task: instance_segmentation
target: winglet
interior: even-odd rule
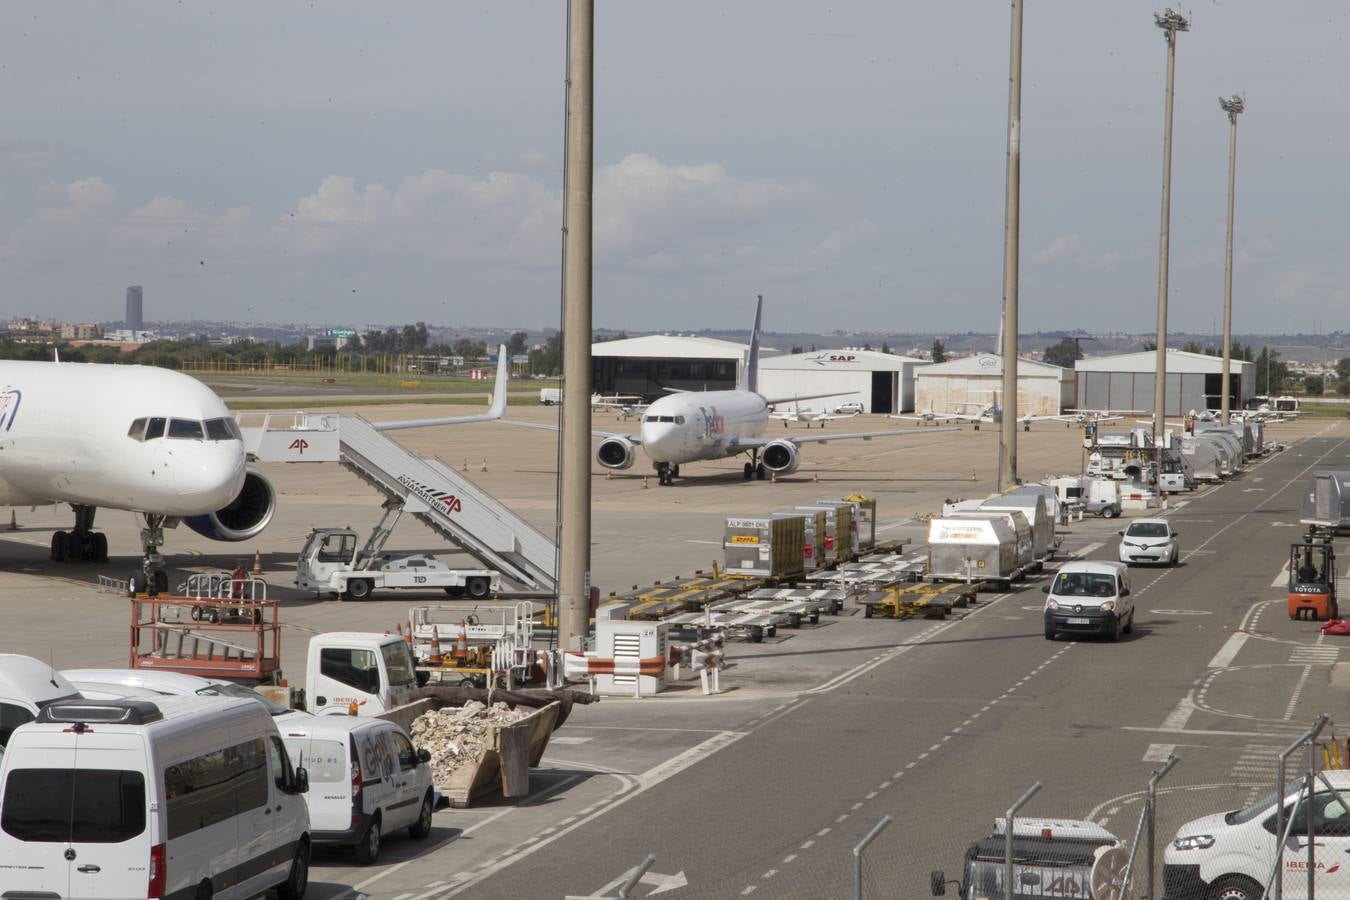
[[[759,360],[759,346],[763,300],[762,295],[757,295],[757,304],[755,317],[750,340],[749,351],[745,370],[742,381],[743,389],[750,392],[757,392],[757,379]]]
[[[486,413],[474,415],[371,423],[376,430],[383,431],[435,426],[500,420],[505,414],[507,403],[507,387],[509,359],[505,345],[498,345],[498,363],[492,400]]]

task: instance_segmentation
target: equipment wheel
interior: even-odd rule
[[[762,643],[764,636],[764,628],[761,626],[751,626],[750,631],[750,641],[753,643]]]
[[[1103,508],[1101,514],[1101,518],[1111,519],[1116,517],[1118,513],[1114,507],[1108,505]]]
[[[133,572],[128,579],[128,595],[133,597],[145,591],[146,587],[146,583],[145,576],[140,572]]]
[[[810,613],[809,620],[810,624],[815,625],[819,624],[820,616],[820,610],[815,610]]]
[[[1209,892],[1206,896],[1206,900],[1258,900],[1262,893],[1262,888],[1250,879],[1236,875],[1228,875],[1217,880],[1211,887]]]
[[[671,475],[672,479],[680,477],[680,468],[679,464],[672,464],[671,469]]]
[[[193,605],[190,609],[190,613],[189,614],[192,621],[200,621],[202,616],[202,611],[201,607]]]
[[[795,629],[800,629],[802,622],[802,614],[798,613],[792,613],[789,617],[789,627]]]
[[[364,600],[369,598],[373,590],[373,584],[371,580],[367,579],[353,579],[348,582],[347,594],[349,598],[355,600]]]
[[[429,792],[423,800],[417,821],[409,829],[409,834],[412,839],[419,840],[425,839],[431,832],[433,811],[432,804],[432,797]]]
[[[152,575],[152,580],[156,593],[167,593],[169,588],[169,579],[166,571],[162,569],[155,569]]]
[[[95,563],[104,563],[108,562],[108,540],[106,534],[100,532],[92,534],[92,558]]]
[[[462,677],[458,683],[458,686],[464,688],[471,688],[479,686],[473,677]]]
[[[1051,626],[1047,625],[1044,629],[1044,635],[1046,640],[1054,641],[1056,637],[1056,630]]]
[[[53,561],[65,561],[66,557],[66,532],[59,530],[53,533],[50,546],[50,559]]]
[[[765,480],[768,476],[768,472],[763,463],[760,463],[755,466],[755,478],[758,480]]]
[[[769,625],[765,630],[765,635],[770,638],[776,637],[777,632],[777,625]]]
[[[482,577],[472,577],[467,580],[465,587],[466,592],[469,597],[478,600],[486,599],[490,593],[490,583],[489,579]]]
[[[277,887],[277,894],[281,900],[302,900],[308,885],[309,863],[309,846],[307,842],[301,841],[297,847],[290,871],[285,882]]]
[[[373,864],[378,858],[381,847],[381,821],[378,813],[370,823],[364,836],[355,848],[357,861],[363,865]]]
[[[1127,620],[1122,630],[1126,634],[1133,634],[1135,613],[1132,609]]]
[[[206,621],[210,624],[218,624],[221,620],[221,614],[219,609],[211,608],[206,613]]]
[[[873,618],[874,612],[874,607],[870,604],[865,604],[863,610],[863,618],[868,619]]]
[[[744,465],[744,480],[750,480],[754,477],[755,469],[754,465],[748,461]]]

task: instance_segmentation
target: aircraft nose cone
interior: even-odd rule
[[[238,445],[223,443],[214,445],[207,443],[193,446],[177,453],[171,469],[177,493],[185,499],[193,498],[212,511],[229,503],[237,496],[242,487],[245,474],[245,459]]]

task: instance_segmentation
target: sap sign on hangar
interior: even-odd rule
[[[928,361],[869,350],[844,348],[770,357],[760,361],[758,390],[764,395],[775,397],[808,396],[830,393],[839,395],[801,402],[802,409],[832,410],[849,401],[861,402],[864,412],[882,414],[914,410],[915,372],[917,368],[928,365]]]

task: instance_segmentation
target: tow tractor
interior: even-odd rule
[[[375,590],[443,588],[450,596],[466,595],[474,599],[485,599],[500,588],[500,573],[486,569],[453,569],[428,554],[397,556],[383,553],[383,548],[403,510],[403,504],[391,501],[384,504],[384,513],[362,546],[357,548],[358,533],[348,528],[317,528],[312,530],[300,552],[297,562],[295,583],[298,587],[356,600],[366,600]]]
[[[1125,855],[1118,838],[1093,822],[1072,820],[1016,818],[1012,841],[1014,887],[1011,896],[1005,891],[1007,838],[1005,820],[998,818],[992,833],[966,850],[961,882],[948,882],[942,869],[932,871],[930,877],[931,894],[945,896],[948,884],[957,884],[959,900],[1030,900],[1034,898],[1085,898],[1106,896],[1094,889],[1094,882],[1122,867]]]
[[[1311,528],[1301,542],[1291,544],[1288,572],[1288,586],[1287,605],[1289,618],[1322,621],[1338,618],[1337,573],[1332,535],[1330,531]]]

